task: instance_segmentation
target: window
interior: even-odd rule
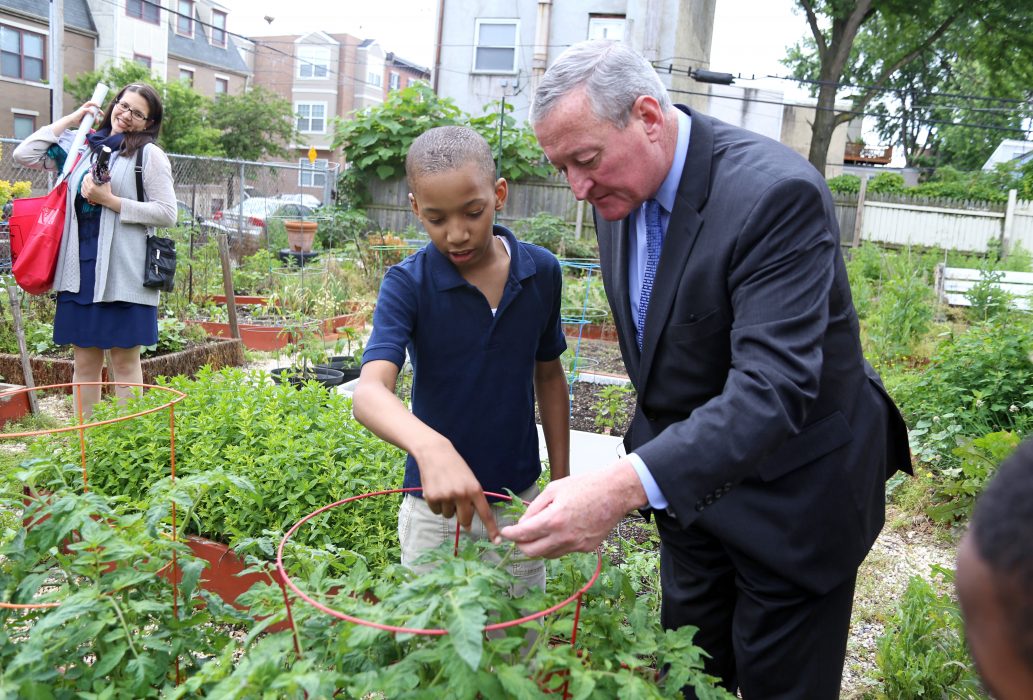
[[[215,10],[212,11],[211,31],[211,43],[216,46],[225,47],[227,43],[226,34],[226,21],[227,17],[226,13]]]
[[[191,87],[194,85],[194,70],[190,68],[182,67],[179,68],[179,81],[184,83]]]
[[[372,71],[368,71],[367,76],[367,84],[374,87],[382,87],[382,74]]]
[[[590,40],[604,40],[623,41],[625,22],[624,16],[614,15],[591,15],[589,19],[588,34],[587,38]]]
[[[0,75],[8,77],[31,81],[42,81],[45,75],[45,39],[43,35],[3,25],[0,25]]]
[[[228,93],[229,89],[229,80],[226,78],[216,77],[214,91],[216,95]]]
[[[330,53],[330,47],[326,46],[306,45],[299,45],[297,49],[298,67],[298,77],[308,79],[322,79],[327,77],[329,73]]]
[[[127,0],[126,5],[126,15],[155,24],[160,24],[160,5],[156,3],[145,0]]]
[[[152,67],[152,57],[138,54],[133,54],[133,62],[143,66],[149,69]]]
[[[35,123],[35,117],[27,114],[19,114],[15,113],[13,116],[14,138],[22,141],[35,132],[36,128]]]
[[[325,187],[328,167],[328,159],[316,159],[311,165],[306,157],[299,160],[299,174],[298,185],[302,187],[317,187],[321,188]]]
[[[399,74],[395,72],[391,72],[389,78],[389,90],[399,90],[401,81]]]
[[[516,20],[477,20],[473,72],[490,73],[515,73],[516,69],[518,24]]]
[[[296,115],[296,127],[299,132],[306,133],[324,133],[326,122],[326,103],[303,103],[296,103],[295,109]]]
[[[176,27],[176,33],[189,37],[193,36],[193,4],[192,0],[178,0],[177,6]]]

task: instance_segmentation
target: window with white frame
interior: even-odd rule
[[[194,77],[195,73],[194,69],[180,66],[179,71],[179,81],[184,83],[190,87],[193,87],[194,83]]]
[[[226,32],[226,25],[227,13],[216,10],[213,10],[211,24],[211,44],[215,46],[225,47],[227,45]]]
[[[298,185],[301,187],[315,187],[324,188],[326,184],[326,180],[328,168],[328,159],[321,159],[317,158],[314,162],[310,163],[306,157],[299,160],[299,174]]]
[[[515,73],[517,69],[517,41],[519,25],[518,20],[488,19],[477,19],[475,27],[475,44],[473,73]]]
[[[133,62],[143,66],[149,69],[152,67],[152,57],[140,54],[133,54]]]
[[[295,103],[296,125],[297,131],[303,133],[325,133],[326,127],[326,117],[327,103],[323,102],[299,102]]]
[[[0,25],[0,75],[7,77],[30,81],[42,81],[45,76],[46,66],[45,62],[46,48],[45,36],[40,34],[5,25]]]
[[[298,70],[297,74],[298,78],[307,79],[323,79],[328,76],[331,53],[330,46],[304,45],[297,46]]]
[[[193,37],[193,14],[194,4],[192,0],[178,0],[177,7],[178,13],[176,19],[176,32],[181,35],[189,37]]]
[[[382,76],[380,73],[373,71],[368,71],[367,76],[367,84],[371,86],[379,88],[382,87]]]
[[[389,90],[399,90],[401,81],[400,74],[392,71],[389,76]]]
[[[15,139],[23,140],[36,131],[36,117],[30,114],[13,113],[13,135]]]
[[[126,15],[155,24],[159,24],[160,20],[160,11],[161,7],[159,3],[153,2],[146,0],[126,0]]]
[[[229,80],[230,79],[216,76],[214,84],[214,91],[216,95],[226,94],[229,90]]]
[[[587,39],[592,40],[602,40],[623,41],[625,22],[625,17],[622,15],[590,15],[589,22]]]

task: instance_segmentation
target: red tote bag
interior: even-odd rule
[[[15,199],[12,203],[12,212],[9,218],[10,245],[13,265],[12,270],[16,283],[29,294],[44,294],[52,288],[58,254],[64,230],[67,195],[67,178],[63,178],[52,191],[45,196]]]

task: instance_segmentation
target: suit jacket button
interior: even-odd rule
[[[702,501],[698,500],[695,505],[695,510],[698,512],[702,512],[704,509],[704,505]]]
[[[707,494],[703,500],[706,505],[710,505],[714,502],[714,498],[713,494]]]

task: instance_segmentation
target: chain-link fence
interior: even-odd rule
[[[181,223],[195,224],[203,232],[223,232],[228,233],[236,256],[271,245],[269,223],[289,219],[320,218],[318,208],[333,203],[340,164],[317,160],[313,165],[304,159],[297,164],[245,161],[208,157],[169,154]],[[33,196],[45,194],[49,190],[53,178],[51,174],[21,166],[14,161],[12,153],[19,142],[13,139],[0,139],[0,181],[30,181]],[[10,270],[10,248],[6,224],[0,222],[0,273]]]

